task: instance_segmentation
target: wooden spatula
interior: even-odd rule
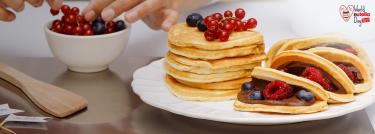
[[[88,103],[84,98],[64,89],[57,87],[35,79],[9,66],[0,63],[0,78],[1,78],[11,83],[19,88],[29,97],[31,101],[44,111],[54,116],[61,118],[68,116],[87,107]]]

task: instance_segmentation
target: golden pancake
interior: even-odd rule
[[[252,81],[250,77],[246,77],[244,78],[243,78],[232,80],[220,82],[208,83],[199,83],[189,82],[182,80],[176,79],[178,82],[188,86],[196,88],[209,89],[222,90],[235,89],[239,89],[244,82]]]
[[[367,69],[365,63],[362,62],[364,61],[360,59],[354,55],[346,52],[346,51],[341,50],[333,48],[325,47],[318,47],[307,50],[307,51],[311,52],[320,56],[332,62],[337,63],[347,64],[352,66],[357,69],[359,74],[354,75],[360,75],[360,77],[364,80],[361,82],[352,83],[356,86],[354,92],[357,93],[365,92],[371,89],[372,83],[370,72]]]
[[[239,89],[218,90],[206,89],[196,88],[187,86],[182,84],[177,81],[172,77],[168,75],[166,75],[165,79],[169,90],[176,96],[181,99],[191,101],[222,101],[231,100],[235,99]]]
[[[175,54],[187,57],[192,59],[196,59],[213,60],[220,59],[228,57],[232,57],[245,56],[253,54],[263,54],[264,52],[264,45],[262,44],[253,45],[249,46],[237,47],[227,49],[219,50],[203,50],[195,48],[189,47],[180,47],[172,44],[168,44],[168,47],[171,52]]]
[[[310,52],[303,51],[297,50],[288,50],[290,51],[285,51],[276,56],[269,67],[277,69],[286,66],[289,64],[294,63],[306,64],[312,66],[316,68],[319,68],[327,74],[325,77],[330,77],[332,81],[331,82],[336,84],[338,91],[343,91],[342,93],[334,92],[329,91],[325,90],[329,95],[329,99],[328,102],[331,103],[341,103],[353,101],[354,99],[353,90],[354,92],[354,85],[345,73],[345,72],[333,63],[328,60]],[[299,77],[308,80],[310,80],[302,77]]]
[[[270,63],[271,65],[272,60],[276,55],[279,50],[285,43],[290,41],[294,39],[291,38],[289,39],[285,39],[277,42],[276,44],[272,45],[272,46],[268,51],[267,56],[265,62],[266,67],[269,67]]]
[[[166,55],[166,59],[171,59],[178,62],[179,63],[190,66],[200,67],[213,69],[226,68],[233,66],[237,66],[242,65],[252,64],[260,62],[264,59],[265,59],[265,55],[263,54],[255,55],[251,55],[239,57],[226,58],[214,60],[206,60],[192,59],[182,56],[176,55],[170,52],[169,51]]]
[[[182,64],[167,57],[165,59],[166,64],[167,63],[171,66],[176,69],[176,70],[189,72],[197,74],[213,74],[231,72],[236,71],[253,69],[254,67],[262,65],[261,64],[261,62],[250,64],[233,66],[224,68],[213,69],[202,67],[198,67],[186,65]]]
[[[243,70],[239,71],[229,72],[218,74],[209,74],[205,75],[199,74],[189,73],[191,72],[180,71],[175,69],[166,63],[164,63],[164,67],[166,71],[166,73],[178,79],[190,82],[201,83],[208,83],[226,81],[250,76],[251,70]]]
[[[191,47],[204,50],[219,50],[237,47],[247,46],[255,44],[263,44],[263,38],[261,34],[255,31],[251,30],[240,32],[234,32],[230,35],[229,40],[224,42],[216,41],[207,41],[204,36],[204,32],[200,32],[196,27],[190,27],[185,23],[180,23],[175,25],[169,30],[168,35],[168,42],[177,46],[184,47]]]
[[[280,80],[286,82],[287,84],[299,87],[303,87],[307,91],[311,92],[314,95],[315,101],[313,104],[309,105],[298,106],[288,105],[271,105],[259,103],[246,103],[246,101],[242,102],[242,98],[237,97],[237,99],[234,104],[234,109],[240,111],[264,112],[278,113],[291,114],[296,114],[313,113],[322,111],[328,108],[327,100],[328,96],[322,87],[318,84],[307,79],[302,78],[297,76],[273,69],[261,67],[256,67],[252,73],[251,77],[262,80],[271,81]],[[282,99],[278,101],[283,101]]]
[[[277,55],[283,51],[290,50],[304,50],[316,47],[330,47],[340,49],[350,48],[356,51],[357,55],[356,56],[363,60],[367,67],[371,73],[372,75],[372,65],[371,61],[368,57],[367,52],[356,43],[350,40],[345,38],[338,35],[321,35],[323,36],[318,36],[306,38],[296,39],[287,42],[281,47],[279,49],[276,55]]]

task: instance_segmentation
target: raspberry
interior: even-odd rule
[[[353,82],[357,81],[356,80],[356,77],[355,76],[351,70],[349,70],[349,68],[343,64],[338,64],[340,65],[336,65],[341,68],[351,80]]]
[[[279,100],[291,97],[293,95],[293,91],[292,87],[288,85],[288,84],[284,82],[279,80],[275,80],[266,85],[266,86],[263,91],[263,94],[266,99]]]
[[[344,51],[351,53],[355,55],[359,55],[358,54],[353,48],[345,48]]]
[[[334,90],[324,78],[321,72],[317,69],[313,67],[307,67],[302,74],[302,76],[308,79],[318,83],[319,84],[325,89],[329,91],[333,91]]]

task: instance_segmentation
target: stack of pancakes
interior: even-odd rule
[[[166,71],[166,82],[171,92],[178,97],[185,100],[202,101],[218,101],[235,99],[242,83],[251,80],[250,75],[253,68],[261,65],[261,61],[265,59],[263,37],[260,33],[251,30],[232,33],[228,41],[224,42],[216,41],[206,41],[202,32],[198,31],[197,27],[188,27],[186,23],[180,23],[172,27],[168,34],[168,45],[169,51],[166,55],[164,67]]]

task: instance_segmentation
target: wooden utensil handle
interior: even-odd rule
[[[9,82],[22,89],[24,88],[24,84],[25,84],[29,81],[34,81],[35,80],[31,78],[25,74],[9,66],[2,64],[0,64],[0,77],[5,80]]]

